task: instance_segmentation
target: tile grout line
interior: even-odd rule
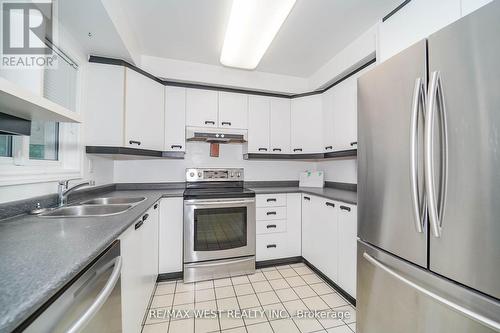
[[[260,300],[257,295],[257,292],[256,292],[252,283],[252,281],[250,281],[250,285],[252,289],[254,292],[255,296],[257,299],[262,310],[264,310],[263,306]],[[265,312],[264,314],[267,320],[266,322],[267,322],[273,333],[276,333],[273,328],[270,322],[271,321]],[[261,270],[260,272],[265,279],[264,281],[268,282],[266,277],[264,273]],[[260,282],[262,281],[257,281]],[[271,287],[272,289],[272,286]],[[288,314],[288,311],[287,312]]]

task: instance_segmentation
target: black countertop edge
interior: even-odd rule
[[[355,183],[334,182],[329,181],[325,181],[325,187],[329,188],[333,188],[335,189],[351,191],[357,192],[357,184]]]
[[[184,159],[185,152],[179,152],[161,151],[135,148],[114,146],[86,146],[86,153],[89,154],[115,155],[120,155],[139,156],[161,158],[180,159]]]
[[[248,188],[253,187],[298,187],[299,185],[299,181],[293,180],[287,180],[283,181],[245,181],[244,183],[244,187]]]

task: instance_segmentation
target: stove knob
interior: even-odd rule
[[[230,172],[230,178],[233,178],[234,177],[234,173],[232,172]]]
[[[201,178],[202,177],[202,173],[200,172],[198,172],[198,177]]]
[[[239,171],[237,174],[238,179],[239,178],[241,177],[241,173]]]
[[[191,178],[195,176],[195,173],[194,172],[190,172],[189,176],[191,177]]]

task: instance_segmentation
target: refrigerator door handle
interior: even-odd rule
[[[498,322],[466,308],[441,296],[438,295],[401,275],[385,265],[365,252],[364,251],[363,256],[368,262],[381,269],[401,282],[416,290],[438,302],[448,307],[454,311],[471,319],[481,324],[496,331],[500,331],[500,322]]]
[[[428,200],[428,207],[429,217],[433,234],[438,239],[441,235],[442,226],[441,222],[444,211],[445,202],[448,164],[448,156],[447,152],[448,146],[448,138],[446,122],[446,112],[442,86],[439,71],[434,71],[431,75],[429,86],[427,110],[426,114],[425,125],[424,143],[425,159],[424,163],[425,167],[425,182]],[[439,110],[441,138],[441,158],[440,189],[439,204],[437,199],[434,169],[435,169],[433,146],[434,140],[434,119],[438,111]]]
[[[420,199],[418,184],[418,131],[419,111],[422,110],[422,117],[424,117],[425,103],[426,96],[425,95],[425,88],[422,79],[420,77],[415,80],[415,85],[413,94],[412,109],[410,128],[410,182],[415,228],[418,233],[422,233],[425,224],[426,210],[425,190],[421,198]]]

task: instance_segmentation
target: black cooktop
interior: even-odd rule
[[[219,186],[213,183],[204,187],[200,186],[192,187],[187,187],[184,192],[184,200],[195,199],[215,199],[240,198],[255,197],[255,192],[249,189],[242,187],[229,187]]]

